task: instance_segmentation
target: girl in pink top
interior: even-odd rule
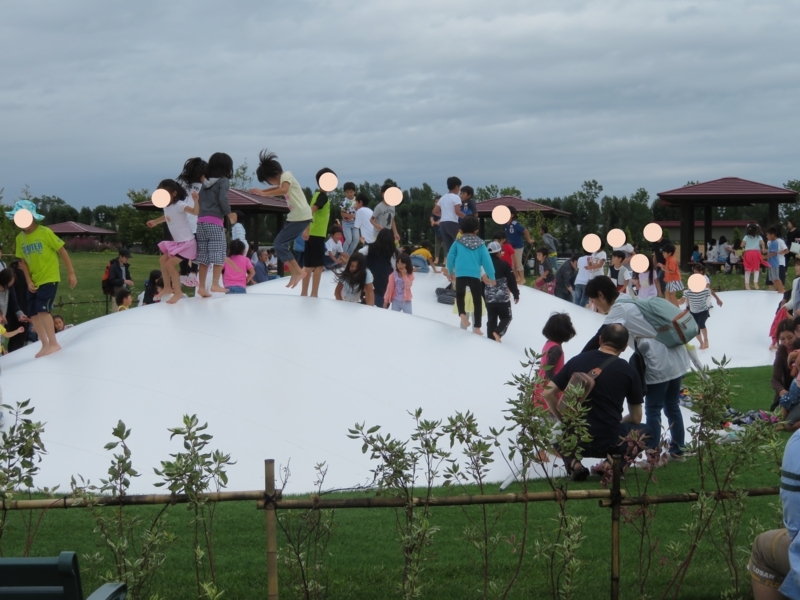
[[[392,310],[397,311],[401,311],[407,314],[412,314],[412,297],[411,288],[414,280],[413,269],[413,265],[409,255],[405,253],[401,253],[396,260],[396,268],[393,274],[388,278],[387,287],[384,297],[384,308],[391,306]]]
[[[556,374],[563,368],[565,361],[562,345],[572,339],[576,334],[569,313],[552,313],[541,332],[547,341],[543,348],[540,363],[539,377],[545,380],[544,385],[537,385],[534,391],[533,400],[536,405],[547,410],[547,404],[542,395],[543,389],[552,378]]]
[[[223,282],[226,289],[226,293],[233,294],[242,294],[246,293],[246,287],[255,273],[252,263],[246,256],[246,246],[244,242],[240,240],[232,240],[230,244],[230,256],[226,258],[223,276]]]

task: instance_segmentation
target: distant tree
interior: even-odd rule
[[[791,204],[789,203],[779,205],[781,220],[784,224],[786,219],[800,219],[800,206],[796,203]],[[800,180],[790,180],[782,186],[787,189],[790,189],[800,193]]]
[[[476,189],[474,199],[478,202],[487,200],[501,196],[499,186],[493,184],[485,187],[479,187]]]
[[[508,196],[522,198],[522,193],[517,187],[512,186],[510,187],[505,187],[501,189],[499,193],[499,197],[503,197]]]
[[[82,224],[89,225],[91,226],[93,223],[93,212],[91,208],[85,206],[80,209],[77,221]]]
[[[119,237],[119,241],[127,247],[140,246],[143,252],[152,253],[157,251],[157,244],[162,241],[163,231],[160,227],[151,229],[145,223],[153,217],[153,213],[133,209],[133,205],[150,200],[150,192],[146,189],[136,190],[130,189],[127,193],[129,202],[119,207],[117,215]]]
[[[247,190],[252,187],[253,178],[253,174],[249,172],[246,158],[242,164],[236,168],[230,181],[230,187],[234,189]]]
[[[47,211],[43,224],[47,225],[72,221],[74,222],[78,220],[79,213],[77,209],[65,203],[66,204],[54,206]]]
[[[120,207],[116,206],[98,205],[93,211],[93,224],[98,227],[115,230],[117,229],[117,219]]]

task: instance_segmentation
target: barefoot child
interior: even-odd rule
[[[237,216],[231,210],[228,198],[228,192],[233,171],[233,163],[231,157],[224,153],[215,153],[209,158],[207,176],[199,195],[199,214],[196,237],[197,249],[197,262],[199,266],[199,281],[197,294],[205,298],[210,297],[212,292],[227,293],[219,283],[222,270],[226,257],[226,241],[224,219],[227,214],[232,225],[237,224]],[[209,265],[211,266],[213,275],[209,292],[207,286]]]
[[[158,275],[163,278],[166,286],[162,293],[164,297],[171,294],[168,304],[176,304],[184,295],[181,288],[180,275],[177,267],[183,260],[194,261],[197,257],[197,245],[189,215],[198,216],[200,208],[198,192],[192,192],[193,199],[191,203],[187,201],[187,194],[185,188],[176,181],[167,179],[159,184],[158,189],[163,189],[170,193],[171,199],[170,204],[164,208],[164,216],[147,222],[147,226],[151,228],[166,221],[172,240],[161,241],[158,246],[162,253],[159,259],[162,274]],[[161,295],[152,299],[161,299]]]
[[[255,274],[255,270],[246,255],[247,247],[243,241],[235,239],[230,242],[230,255],[226,260],[224,272],[223,276],[224,280],[224,284],[228,294],[242,294],[246,293],[246,286],[252,279]]]
[[[700,292],[695,292],[688,288],[684,292],[683,302],[687,304],[689,310],[698,325],[699,333],[697,337],[700,343],[700,350],[709,349],[706,321],[710,317],[708,303],[709,298],[713,295],[716,300],[718,305],[722,307],[722,301],[713,291],[707,278],[706,279],[706,287]],[[694,273],[704,275],[704,266],[701,264],[695,264],[693,268]]]
[[[263,190],[256,188],[252,188],[249,192],[263,197],[280,196],[287,196],[289,212],[284,226],[274,240],[274,245],[278,259],[289,267],[291,275],[290,280],[286,287],[293,288],[306,276],[306,271],[300,267],[289,249],[290,244],[308,228],[311,223],[312,215],[311,208],[298,182],[290,172],[284,172],[275,154],[263,149],[259,156],[260,164],[256,171],[259,182],[267,183],[274,187]]]
[[[743,241],[744,246],[743,259],[745,273],[744,277],[745,281],[745,289],[750,291],[750,275],[753,274],[754,286],[756,290],[760,289],[758,284],[759,280],[760,271],[763,261],[762,256],[765,249],[764,242],[760,235],[760,230],[757,224],[753,223],[748,225]]]
[[[461,223],[460,228],[462,234],[450,247],[447,258],[448,279],[455,284],[457,309],[460,317],[462,329],[468,329],[469,321],[466,315],[465,304],[466,288],[470,288],[474,306],[474,314],[473,333],[483,336],[481,328],[482,314],[482,301],[481,266],[485,272],[485,282],[491,286],[495,285],[495,269],[483,240],[476,235],[478,228],[478,220],[474,217],[465,217]]]
[[[771,227],[767,229],[767,238],[768,242],[767,247],[767,261],[769,265],[768,278],[770,286],[774,286],[780,294],[784,294],[784,289],[783,284],[780,278],[780,254],[782,251],[777,229],[776,227]]]
[[[677,297],[677,292],[684,290],[677,260],[674,255],[676,250],[674,244],[668,243],[662,247],[662,252],[665,258],[665,263],[657,265],[665,272],[664,280],[665,282],[665,298],[676,306],[680,306]]]
[[[390,307],[394,311],[401,311],[407,314],[412,314],[412,296],[411,289],[414,281],[413,266],[409,255],[405,253],[400,253],[396,260],[396,267],[394,272],[389,278],[383,301],[385,309]]]
[[[21,200],[16,203],[13,210],[5,214],[12,219],[20,210],[27,210],[33,215],[33,221],[16,236],[16,256],[20,259],[19,266],[24,274],[28,287],[28,315],[42,344],[41,350],[36,354],[36,359],[62,349],[56,340],[53,318],[50,314],[60,280],[58,257],[60,256],[67,270],[70,289],[74,289],[77,284],[77,279],[68,254],[64,248],[64,243],[48,228],[37,224],[45,218],[37,213],[36,206],[28,200]]]

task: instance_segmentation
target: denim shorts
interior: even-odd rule
[[[40,313],[51,313],[58,288],[58,283],[47,283],[38,287],[35,293],[28,292],[27,296],[28,308],[28,316],[33,317]]]
[[[227,288],[228,290],[227,294],[246,294],[247,292],[245,287],[237,286],[231,286]]]

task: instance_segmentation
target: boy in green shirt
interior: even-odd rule
[[[25,226],[16,238],[16,255],[20,260],[20,268],[24,272],[28,288],[28,315],[42,344],[42,348],[36,355],[36,359],[62,349],[56,340],[54,321],[50,314],[60,280],[58,257],[60,255],[68,271],[68,281],[71,289],[75,288],[77,281],[72,264],[61,240],[48,228],[38,224],[44,217],[37,213],[36,206],[28,200],[21,200],[16,203],[13,210],[5,214],[12,219],[21,211],[29,212],[30,223]]]

